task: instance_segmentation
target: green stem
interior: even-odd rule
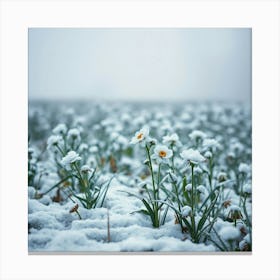
[[[191,203],[191,207],[192,211],[191,216],[192,232],[191,236],[192,236],[193,241],[196,241],[194,240],[195,238],[195,220],[194,209],[195,205],[194,200],[194,188],[195,190],[194,181],[194,165],[193,163],[189,163],[191,164],[192,181],[192,188]]]
[[[195,193],[194,188],[194,166],[191,162],[190,165],[191,163],[191,168],[192,184],[192,191],[191,200],[191,204],[192,212],[194,212],[194,203],[195,205],[194,200],[195,196],[194,191]]]
[[[210,172],[209,176],[209,180],[210,190],[212,193],[212,185],[213,171],[213,165],[212,158],[210,158],[209,161],[209,174]]]
[[[78,210],[75,211],[79,217],[80,220],[82,220],[81,216],[78,211]]]
[[[158,168],[158,184],[157,182],[158,187],[157,189],[159,192],[160,184],[160,171],[161,163],[159,163]],[[159,199],[159,193],[157,193],[157,199]]]
[[[157,193],[158,189],[156,189],[155,182],[154,174],[152,164],[150,153],[149,147],[146,144],[146,150],[149,162],[150,172],[151,172],[152,180],[153,192],[154,200],[157,200]],[[158,202],[152,202],[153,209],[154,213],[154,218],[155,222],[154,223],[154,227],[159,227],[159,223],[158,206]]]
[[[175,169],[174,164],[174,153],[173,144],[171,145],[172,153],[172,160],[171,158],[172,164],[172,171],[173,173]]]
[[[77,165],[75,161],[74,163],[70,164],[73,165],[76,170],[78,174],[79,180],[82,187],[82,188],[81,192],[82,190],[85,194],[87,202],[89,199],[87,193],[87,186],[83,178]]]
[[[158,199],[156,197],[156,191],[155,182],[153,169],[151,159],[149,147],[146,144],[146,149],[149,162],[150,172],[151,170],[152,182],[154,197],[154,199]]]
[[[72,163],[72,164],[76,170],[78,174],[78,176],[80,180],[84,187],[84,184],[82,176],[78,167],[76,164],[76,162]]]
[[[59,151],[62,155],[63,156],[65,156],[65,154],[61,148],[60,148],[58,144],[55,145]]]

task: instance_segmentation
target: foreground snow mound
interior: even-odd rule
[[[166,224],[157,229],[152,227],[149,220],[139,213],[130,214],[141,207],[141,202],[137,198],[129,197],[122,191],[129,191],[128,187],[116,184],[112,186],[108,195],[107,208],[99,208],[90,210],[79,208],[82,220],[74,213],[68,213],[74,203],[68,202],[63,205],[57,203],[53,203],[47,206],[43,204],[40,200],[29,199],[29,251],[34,252],[38,251],[59,252],[145,252],[153,251],[170,252],[188,251],[189,252],[200,251],[215,251],[214,245],[194,244],[182,234],[179,225],[174,223],[174,218],[171,212],[168,216]]]

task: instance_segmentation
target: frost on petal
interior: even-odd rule
[[[189,150],[185,150],[180,153],[182,154],[180,154],[183,159],[191,162],[195,164],[197,164],[205,161],[205,159],[199,152],[199,151],[191,149],[187,149]]]
[[[93,169],[91,168],[87,165],[83,165],[81,168],[81,172],[85,173],[89,173],[93,172]]]
[[[206,138],[208,139],[204,139],[203,143],[203,147],[206,149],[209,149],[214,151],[221,148],[221,146],[217,140],[210,138]]]
[[[163,136],[163,143],[165,144],[172,145],[176,145],[181,146],[181,142],[179,140],[179,135],[178,137],[177,133],[174,133],[170,135]]]
[[[62,135],[66,134],[67,130],[67,128],[65,124],[61,123],[62,124],[58,124],[53,130],[53,133],[56,134],[64,134]]]
[[[173,154],[172,150],[167,147],[168,146],[162,145],[157,145],[154,150],[153,158],[157,159],[159,161],[167,160],[167,159],[171,158]]]
[[[249,194],[253,193],[252,192],[252,188],[251,183],[246,183],[243,187],[243,192]]]
[[[182,217],[186,217],[190,216],[191,212],[191,207],[186,205],[186,206],[183,207],[181,211],[181,213]]]
[[[244,163],[240,163],[239,168],[238,169],[240,173],[245,173],[246,174],[250,173],[250,166],[249,165]]]
[[[206,134],[203,132],[199,130],[196,130],[192,131],[189,135],[190,139],[194,141],[197,141],[198,139],[202,139],[206,138]]]
[[[132,138],[130,143],[132,144],[136,144],[145,140],[147,140],[147,139],[149,135],[149,128],[148,126],[144,126],[143,128],[136,132],[133,138]]]
[[[48,149],[52,147],[60,144],[63,140],[61,136],[59,135],[52,135],[48,138],[47,143],[47,145]]]
[[[80,137],[80,133],[79,129],[75,128],[73,128],[69,130],[67,136],[68,139],[74,139],[72,140],[78,139],[79,141]]]
[[[68,166],[72,163],[74,163],[81,160],[81,157],[74,151],[69,151],[66,156],[62,158],[61,163],[64,166]]]

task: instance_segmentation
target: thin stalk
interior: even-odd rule
[[[146,150],[149,162],[149,165],[152,178],[153,194],[154,200],[157,200],[157,193],[158,189],[156,189],[155,182],[154,174],[152,164],[150,153],[149,147],[146,144]],[[152,202],[152,205],[154,214],[154,218],[155,222],[154,223],[154,227],[159,227],[159,223],[158,206],[158,202]]]
[[[193,241],[194,241],[195,235],[195,226],[194,209],[195,205],[194,200],[194,187],[195,189],[194,182],[194,164],[190,163],[191,165],[192,181],[192,188],[191,203],[191,207],[192,211],[191,216],[192,232],[191,236],[192,236]]]
[[[191,162],[191,168],[192,184],[192,191],[191,200],[191,204],[192,212],[194,212],[195,200],[194,202],[195,198],[195,192],[194,188],[195,190],[194,181],[194,166]]]
[[[210,190],[212,193],[212,185],[213,171],[213,165],[212,158],[210,158],[209,161],[209,180]]]
[[[171,157],[172,165],[172,171],[173,173],[175,169],[174,164],[174,152],[173,145],[174,147],[173,143],[171,146],[172,152],[172,159]]]
[[[85,189],[84,179],[83,181],[83,179],[79,169],[77,165],[76,166],[76,162],[74,162],[73,165],[76,170],[78,174],[78,176],[80,180],[80,181],[82,184]]]
[[[76,212],[80,220],[82,220],[82,218],[78,211],[79,210],[74,211]]]
[[[159,163],[158,168],[158,180],[157,184],[158,186],[157,190],[159,191],[160,185],[160,171],[161,163]],[[157,191],[157,198],[155,199],[159,199],[159,194]]]
[[[152,183],[154,195],[156,194],[156,191],[155,182],[153,169],[151,159],[149,147],[146,144],[146,149],[149,162],[149,165],[151,173],[152,179]],[[154,198],[155,199],[156,199],[155,195]]]
[[[66,151],[67,150],[66,139],[66,134],[63,135],[64,145],[64,150]]]
[[[241,207],[242,202],[243,188],[244,182],[245,180],[243,174],[242,177],[240,181],[240,194],[239,207]]]
[[[62,155],[63,156],[65,156],[65,154],[58,144],[55,145],[59,151]]]

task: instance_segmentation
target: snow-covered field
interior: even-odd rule
[[[34,102],[29,103],[28,196],[29,200],[28,223],[30,252],[149,252],[154,251],[177,252],[252,251],[251,235],[251,107],[243,104],[201,103],[179,104],[104,103],[84,102]]]

